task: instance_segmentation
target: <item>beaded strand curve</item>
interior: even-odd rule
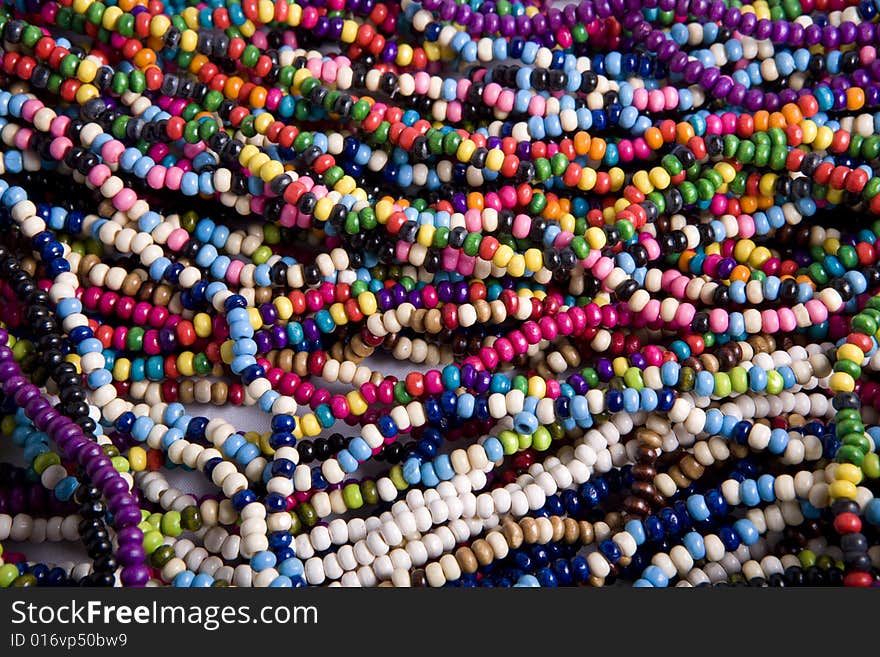
[[[880,259],[880,94],[875,0],[728,3],[724,0],[586,0],[560,9],[533,2],[236,0],[202,2],[57,0],[0,5],[0,241],[0,429],[27,465],[0,469],[0,541],[16,544],[0,554],[0,586],[599,586],[621,581],[642,587],[738,584],[875,586],[880,578],[879,415]],[[81,540],[90,561],[34,560],[26,544]],[[270,416],[270,432],[239,430],[228,419],[233,406]],[[168,478],[171,469],[191,470],[192,485]]]

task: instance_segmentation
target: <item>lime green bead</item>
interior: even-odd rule
[[[272,249],[266,245],[262,245],[253,252],[252,257],[254,263],[258,265],[265,264],[272,255]]]
[[[119,472],[130,472],[130,466],[129,461],[124,457],[120,456],[116,456],[111,458],[111,462],[114,468]]]
[[[19,575],[19,569],[13,564],[3,564],[0,568],[0,588],[8,588]]]
[[[540,426],[531,437],[532,447],[539,451],[546,451],[552,443],[552,437],[546,427]]]
[[[348,509],[353,510],[361,508],[364,502],[359,486],[356,484],[349,484],[344,487],[342,492],[344,501]]]
[[[774,395],[779,394],[784,388],[784,381],[782,376],[775,370],[769,370],[767,373],[767,382],[766,393]]]
[[[516,453],[518,449],[518,437],[516,433],[512,431],[506,430],[500,432],[497,437],[502,446],[503,453],[508,456]]]
[[[798,558],[802,564],[803,568],[808,568],[815,565],[817,557],[815,553],[810,550],[803,550],[798,554]]]
[[[518,451],[521,451],[530,448],[532,444],[532,435],[526,434],[518,434]]]
[[[641,370],[636,367],[630,367],[625,372],[623,378],[626,385],[637,390],[641,390],[644,386]]]
[[[144,534],[143,545],[146,554],[151,554],[163,544],[164,538],[161,532],[153,530],[154,531],[149,531]]]
[[[731,384],[732,389],[734,392],[742,394],[748,391],[748,376],[747,372],[744,368],[737,366],[732,369],[728,374]]]
[[[177,537],[182,533],[181,520],[181,514],[177,511],[168,511],[163,515],[160,527],[163,534],[172,537]]]
[[[873,479],[880,478],[880,456],[875,452],[870,452],[865,455],[861,465],[862,470],[866,477]]]
[[[729,397],[732,387],[730,378],[726,372],[716,372],[714,375],[714,395],[721,398]]]

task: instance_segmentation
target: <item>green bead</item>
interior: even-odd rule
[[[163,543],[164,538],[161,532],[154,530],[145,532],[143,542],[144,551],[148,554],[152,553],[160,547]]]
[[[699,200],[699,196],[697,187],[689,181],[683,181],[679,187],[679,191],[681,194],[685,205],[693,205]]]
[[[838,437],[846,436],[848,434],[854,433],[859,434],[863,434],[865,430],[864,424],[858,419],[847,419],[837,423],[835,426],[835,432]]]
[[[202,521],[198,506],[186,506],[181,513],[181,526],[188,531],[196,531],[202,527]]]
[[[705,178],[701,178],[696,183],[698,199],[704,201],[709,201],[715,196],[716,188],[710,181]]]
[[[0,565],[0,588],[8,588],[19,575],[19,571],[17,566],[8,562],[7,564]]]
[[[281,228],[274,224],[268,223],[263,226],[264,236],[264,243],[271,245],[275,245],[281,243]]]
[[[296,513],[290,513],[291,522],[291,526],[290,531],[292,535],[296,535],[302,531],[303,527],[302,523],[299,517]]]
[[[412,398],[406,390],[405,383],[399,380],[394,386],[393,390],[395,401],[400,404],[407,404],[411,402]]]
[[[784,380],[781,374],[776,370],[769,370],[767,373],[767,385],[766,390],[767,394],[779,394],[784,388]]]
[[[864,313],[860,313],[853,318],[851,322],[851,329],[854,331],[865,334],[872,337],[877,331],[877,322],[872,318]]]
[[[255,137],[257,133],[255,127],[255,118],[251,113],[243,118],[239,127],[243,135],[248,138]]]
[[[462,249],[466,255],[472,257],[477,255],[479,251],[479,247],[482,241],[482,237],[480,233],[469,233],[465,238]]]
[[[540,182],[542,182],[550,178],[552,174],[551,163],[545,158],[538,158],[534,161],[535,173],[535,179]]]
[[[716,372],[714,375],[714,395],[720,398],[725,398],[729,396],[731,392],[731,380],[727,373],[723,372]]]
[[[522,375],[518,375],[513,378],[512,384],[512,389],[518,390],[524,393],[522,394],[527,394],[528,390],[528,382],[526,377]]]
[[[803,550],[798,554],[798,558],[804,568],[808,568],[814,565],[817,558],[815,553],[810,550]]]
[[[848,462],[861,467],[865,457],[865,453],[855,445],[843,445],[838,450],[835,459],[837,462],[844,463]]]
[[[294,149],[298,152],[302,152],[309,148],[309,147],[313,145],[313,137],[311,133],[303,131],[295,139],[293,145]]]
[[[539,451],[546,451],[550,446],[552,442],[552,439],[548,430],[544,426],[539,426],[532,436],[532,447]]]
[[[450,229],[444,226],[440,226],[435,229],[433,240],[433,245],[437,248],[445,248],[448,244]]]
[[[843,444],[853,446],[858,448],[862,451],[867,453],[872,450],[873,445],[869,438],[862,432],[860,433],[853,433],[845,435],[842,440]]]
[[[111,132],[117,139],[121,140],[126,138],[126,128],[130,118],[124,114],[115,119],[111,127]]]
[[[130,466],[128,460],[121,456],[116,456],[111,458],[111,462],[114,468],[117,472],[129,472]]]
[[[769,143],[757,143],[755,149],[755,153],[753,161],[753,164],[758,167],[762,167],[766,166],[770,159],[771,149]]]
[[[838,360],[835,364],[833,368],[835,372],[843,372],[848,374],[857,380],[861,374],[861,367],[855,363],[847,360]]]
[[[628,221],[621,220],[614,223],[614,225],[620,235],[620,239],[625,242],[631,240],[635,235],[635,228],[632,223]]]
[[[728,373],[733,391],[741,394],[748,391],[748,376],[747,372],[743,367],[737,366],[730,370]]]
[[[42,474],[47,468],[53,465],[57,465],[61,463],[60,457],[55,452],[43,452],[36,457],[33,462],[33,468],[38,474]]]
[[[348,484],[343,489],[343,498],[347,508],[351,510],[355,510],[361,508],[364,502],[359,486],[356,484]]]
[[[252,67],[256,65],[260,55],[260,49],[250,43],[244,49],[240,58],[241,63],[248,67]],[[302,95],[306,95],[305,90]]]
[[[337,182],[345,176],[345,171],[340,167],[335,165],[326,170],[323,175],[325,185],[332,188]]]
[[[767,130],[767,134],[770,139],[771,145],[777,147],[785,147],[787,144],[787,137],[784,131],[780,128],[776,127],[772,127]]]
[[[355,120],[360,121],[364,120],[368,116],[370,109],[370,104],[363,100],[359,100],[355,102],[352,108],[352,116]]]
[[[387,142],[389,138],[390,126],[391,128],[389,121],[382,121],[372,136],[376,143],[383,144]]]
[[[86,11],[86,19],[94,25],[99,25],[106,9],[105,5],[100,2],[96,2],[91,4]],[[33,45],[28,43],[29,47]]]
[[[688,392],[694,388],[696,375],[695,371],[690,367],[685,366],[681,368],[679,378],[678,388],[683,392]]]
[[[753,142],[749,140],[740,140],[735,156],[738,161],[744,164],[751,163],[755,155],[755,146]]]
[[[779,171],[786,169],[786,163],[788,155],[788,149],[784,146],[775,146],[771,149],[770,160],[770,166],[772,170]]]
[[[503,453],[508,456],[516,453],[518,448],[518,437],[516,433],[512,431],[506,430],[500,432],[497,437],[502,446]]]
[[[546,427],[550,435],[553,440],[561,440],[565,435],[565,428],[559,420],[555,420],[555,421],[548,425]]]
[[[76,71],[79,65],[79,58],[72,54],[70,54],[62,58],[59,70],[62,75],[67,78],[71,78],[75,77]]]
[[[155,568],[163,568],[175,555],[173,547],[169,545],[162,545],[153,551],[150,557],[151,564]]]
[[[43,35],[41,30],[37,27],[29,24],[22,33],[21,38],[22,43],[29,48],[33,48],[42,37]],[[101,3],[95,3],[90,8],[98,5]],[[103,15],[103,5],[101,5],[101,12]]]
[[[198,135],[201,141],[209,141],[214,134],[218,133],[219,127],[218,125],[213,119],[205,119],[199,125]]]
[[[532,436],[527,434],[517,434],[518,438],[518,451],[522,451],[528,449],[532,446]]]
[[[206,375],[210,373],[212,369],[211,364],[207,356],[203,351],[195,355],[193,361],[193,366],[196,373],[202,375]]]
[[[858,264],[858,255],[855,248],[849,245],[842,245],[839,249],[837,255],[838,258],[847,269],[854,269]]]
[[[143,347],[143,341],[145,332],[142,327],[135,326],[129,329],[126,338],[126,345],[129,351],[141,351]]]
[[[29,574],[23,574],[16,578],[12,583],[12,587],[19,588],[30,588],[38,586],[38,581],[36,577],[32,574],[28,573]]]
[[[584,238],[576,235],[573,239],[570,245],[574,253],[580,259],[584,259],[589,256],[590,248],[588,244]],[[627,221],[622,223],[628,223]]]
[[[182,533],[181,520],[181,514],[177,511],[169,511],[163,514],[160,527],[163,534],[170,537],[177,537]]]
[[[880,456],[875,452],[871,452],[866,454],[861,465],[862,471],[868,478],[875,479],[880,478]]]
[[[360,485],[362,497],[365,503],[371,505],[379,504],[380,500],[377,484],[372,480],[365,480]]]
[[[728,134],[723,137],[722,144],[722,153],[725,158],[731,158],[735,156],[739,145],[739,140],[734,134]]]
[[[296,69],[291,66],[283,66],[279,72],[279,80],[278,85],[288,90],[292,85]]]
[[[553,175],[560,176],[564,173],[569,163],[569,160],[562,153],[558,152],[551,157],[550,164]]]
[[[312,505],[307,502],[303,502],[296,507],[301,520],[306,527],[313,527],[318,521],[318,517]]]
[[[668,154],[662,158],[661,163],[664,169],[672,176],[678,175],[683,170],[683,166],[678,158],[671,154]]]
[[[542,193],[536,193],[533,196],[528,208],[530,214],[535,215],[539,214],[546,208],[547,202],[546,196]]]
[[[585,26],[581,23],[578,23],[571,28],[571,33],[573,40],[577,43],[585,43],[588,39],[588,34]]]
[[[597,371],[593,368],[585,368],[581,371],[581,375],[584,379],[587,385],[591,389],[597,387],[599,383],[599,379]]]
[[[625,383],[629,388],[633,388],[636,390],[641,390],[644,386],[641,371],[638,367],[629,367],[625,372],[623,378]]]
[[[876,159],[880,154],[880,137],[873,135],[863,139],[861,146],[861,156],[865,159]]]

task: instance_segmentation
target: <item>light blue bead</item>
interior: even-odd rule
[[[350,452],[348,449],[342,449],[337,455],[337,460],[341,469],[346,473],[354,472],[358,467],[358,462]]]
[[[293,584],[291,578],[286,576],[280,575],[271,581],[269,585],[270,588],[292,588]]]
[[[735,522],[733,526],[739,536],[741,541],[746,545],[751,545],[757,542],[760,536],[754,525],[750,520],[743,518]]]
[[[428,462],[429,463],[423,463],[420,468],[421,479],[421,483],[429,487],[433,487],[438,485],[440,481],[435,471],[432,463]]]
[[[197,574],[191,581],[189,586],[192,588],[210,588],[214,583],[214,578],[209,575],[204,573]]]
[[[372,451],[366,441],[361,437],[355,437],[349,444],[348,449],[352,455],[360,462],[367,460],[371,456]]]
[[[669,580],[663,572],[658,566],[652,565],[646,568],[643,572],[643,578],[649,581],[654,586],[660,588],[664,588],[668,586]]]
[[[437,456],[433,463],[435,472],[438,478],[443,481],[451,480],[455,475],[455,471],[451,464],[451,460],[447,454],[442,454]]]
[[[302,561],[299,559],[294,557],[285,560],[279,565],[278,570],[280,574],[292,578],[298,577],[302,575],[304,571],[304,567]]]
[[[740,497],[744,505],[751,507],[757,506],[760,502],[760,497],[758,491],[756,482],[750,479],[746,479],[740,483]]]
[[[769,503],[775,501],[775,494],[774,487],[775,479],[772,475],[764,474],[759,477],[757,481],[758,494],[763,502]]]
[[[276,557],[274,553],[270,551],[260,551],[251,558],[250,566],[257,572],[276,566]]]
[[[517,414],[514,420],[514,428],[519,434],[529,435],[533,434],[537,429],[539,425],[537,417],[532,413],[520,412],[522,413]]]
[[[489,461],[494,463],[504,457],[503,448],[499,440],[494,437],[488,437],[483,443],[483,447],[485,450]]]
[[[410,458],[405,461],[402,468],[404,480],[413,485],[420,483],[420,464],[418,460],[414,458]]]
[[[633,538],[637,545],[641,545],[646,541],[646,536],[643,524],[640,520],[634,520],[627,521],[624,528]]]
[[[686,504],[688,512],[695,520],[700,521],[708,520],[711,515],[704,497],[698,494],[696,495],[692,495],[687,499]]]
[[[176,588],[189,588],[195,576],[195,575],[192,571],[186,570],[179,573],[174,579],[171,585]]]
[[[692,558],[696,560],[702,559],[706,556],[705,545],[702,536],[698,533],[693,531],[686,534],[682,539],[682,543],[688,551]]]

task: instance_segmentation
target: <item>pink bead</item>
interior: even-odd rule
[[[532,223],[531,219],[528,215],[522,214],[515,215],[512,233],[516,238],[523,239],[527,237],[530,231]]]
[[[156,165],[150,169],[147,175],[146,181],[151,188],[155,190],[160,190],[163,186],[166,174],[166,168],[161,165]]]
[[[107,179],[111,177],[112,173],[108,166],[102,163],[92,169],[87,176],[88,181],[96,188],[101,186]]]
[[[21,106],[21,115],[27,122],[32,122],[35,114],[45,106],[39,99],[29,99]]]
[[[423,71],[419,71],[414,75],[415,89],[416,94],[421,95],[425,95],[429,89],[430,85],[430,75]]]
[[[546,382],[546,388],[545,397],[555,400],[562,394],[561,385],[557,379],[551,379]]]
[[[50,132],[54,138],[64,137],[66,130],[72,120],[64,115],[59,115],[50,123]]]
[[[747,239],[755,235],[755,226],[754,221],[750,215],[743,214],[737,218],[737,222],[739,229],[739,236]]]
[[[226,280],[233,285],[239,285],[241,271],[244,266],[244,262],[239,260],[232,260],[225,274]]]
[[[439,370],[433,369],[424,374],[424,383],[427,394],[432,395],[441,394],[444,390],[442,379],[442,374]],[[497,340],[495,344],[496,350],[498,347]]]
[[[102,157],[106,162],[113,163],[117,163],[125,148],[124,144],[115,139],[107,142],[102,148]]]
[[[464,214],[465,226],[468,232],[481,233],[483,229],[481,212],[476,209],[469,209]]]
[[[546,107],[546,101],[542,96],[536,95],[531,97],[531,99],[527,109],[528,115],[542,117],[545,115]]]
[[[600,311],[602,316],[602,321],[601,326],[611,329],[616,327],[618,323],[618,314],[614,307],[610,305],[606,305],[601,307]]]
[[[508,338],[513,349],[516,355],[524,353],[528,350],[528,342],[526,339],[524,334],[520,331],[510,331]]]
[[[696,309],[692,304],[685,302],[680,305],[676,311],[675,320],[676,324],[681,328],[689,327],[696,313]]]
[[[652,112],[662,112],[665,108],[665,99],[661,90],[651,90],[648,95],[648,110]]]
[[[499,357],[495,350],[489,347],[482,347],[479,351],[479,357],[480,359],[487,369],[491,370],[498,366]]]
[[[483,94],[483,102],[490,106],[494,106],[502,92],[502,87],[495,82],[491,82],[484,87]]]
[[[812,299],[806,302],[805,306],[809,314],[811,322],[814,324],[820,324],[828,319],[828,309],[822,302],[817,299]]]
[[[790,308],[782,307],[777,310],[780,330],[784,332],[793,332],[797,327],[797,321],[795,313]]]
[[[686,294],[686,288],[688,284],[690,279],[686,276],[679,276],[673,284],[670,289],[672,295],[677,298],[681,299],[685,298]]]
[[[651,154],[651,148],[642,137],[638,137],[633,142],[633,146],[635,157],[643,160],[649,158]]]
[[[378,397],[380,402],[384,404],[389,404],[393,403],[393,390],[394,382],[388,378],[382,381],[378,387]]]
[[[146,325],[150,309],[150,304],[143,302],[139,302],[134,307],[132,315],[132,321],[136,324],[143,326]]]
[[[554,316],[559,333],[565,336],[571,335],[574,329],[572,320],[567,313],[559,313]]]
[[[374,404],[378,399],[378,389],[376,385],[371,382],[365,382],[359,389],[360,392],[367,404]]]
[[[130,209],[137,202],[137,196],[135,192],[128,188],[124,188],[118,192],[112,200],[113,205],[118,210],[124,212]]]
[[[618,151],[619,157],[622,162],[629,162],[633,161],[635,154],[633,143],[627,139],[621,139],[618,145]]]
[[[773,334],[778,332],[780,327],[779,317],[774,309],[766,309],[761,313],[762,325],[762,331]]]
[[[705,117],[706,127],[706,134],[720,134],[722,129],[721,119],[715,114],[711,114]]]
[[[184,228],[177,228],[171,232],[167,239],[166,243],[169,248],[174,251],[179,251],[189,241],[190,237],[189,233]]]
[[[515,103],[515,93],[509,90],[503,90],[500,94],[496,105],[499,110],[505,112],[510,112],[514,109]]]
[[[605,280],[614,268],[614,263],[610,258],[603,256],[598,259],[598,260],[592,267],[592,271],[594,275],[598,280],[603,281]]]
[[[639,315],[648,323],[655,321],[660,317],[661,303],[658,299],[650,299]]]
[[[583,309],[585,314],[586,324],[590,327],[598,327],[602,319],[600,307],[597,304],[590,302]]]
[[[463,253],[459,256],[458,269],[459,273],[465,276],[469,276],[473,273],[476,263],[476,257],[472,256],[468,256]]]
[[[632,104],[635,108],[641,111],[645,110],[648,105],[648,92],[645,88],[641,87],[634,90]]]
[[[27,150],[30,139],[34,133],[32,129],[25,127],[21,127],[16,133],[13,140],[15,147],[22,151]]]
[[[679,94],[677,89],[672,86],[667,86],[662,89],[664,96],[666,110],[672,110],[677,108],[679,103]]]
[[[499,359],[504,362],[511,362],[515,356],[515,352],[511,343],[507,338],[500,337],[492,344],[497,354]]]
[[[412,245],[403,241],[397,243],[395,250],[395,254],[398,261],[404,262],[408,262],[408,256]]]
[[[715,194],[710,205],[710,211],[716,216],[724,215],[727,208],[728,202],[726,196],[721,194]]]
[[[484,196],[484,207],[487,209],[491,209],[500,212],[503,208],[499,195],[493,191],[489,191]]]
[[[716,333],[723,333],[727,331],[729,319],[727,311],[719,308],[714,308],[710,313],[709,321],[711,330]]]

